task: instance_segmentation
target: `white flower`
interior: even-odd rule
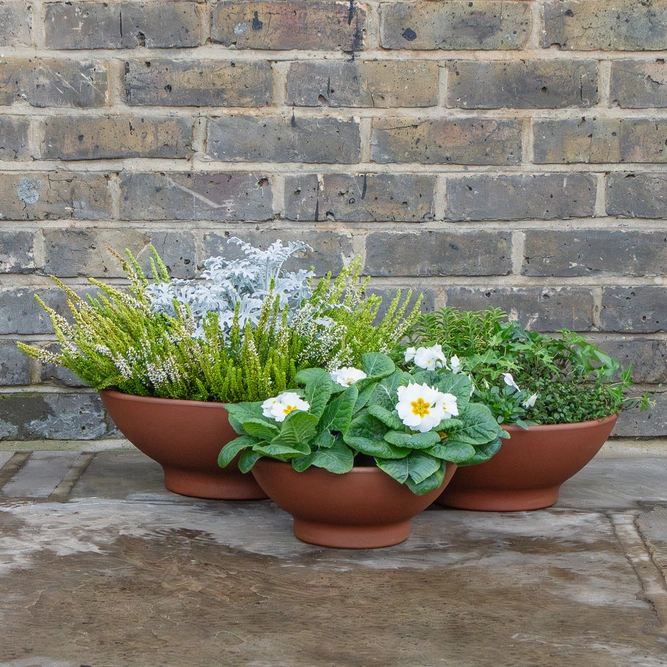
[[[344,387],[348,387],[360,380],[366,378],[367,374],[361,370],[351,367],[343,367],[331,372],[330,374],[333,381]]]
[[[505,384],[511,387],[512,387],[518,391],[521,391],[515,382],[511,374],[509,373],[502,373],[503,376]]]
[[[421,432],[428,432],[437,426],[443,419],[443,393],[425,384],[419,385],[411,382],[407,387],[399,387],[397,391],[399,401],[395,406],[402,423],[412,429]]]
[[[446,366],[446,359],[442,351],[442,347],[438,344],[429,348],[421,347],[417,349],[414,358],[414,363],[421,368],[429,370],[435,370]]]
[[[407,348],[405,352],[404,357],[406,363],[411,361],[414,360],[416,352],[416,348],[412,347],[408,348]]]
[[[453,355],[450,359],[450,366],[452,373],[456,374],[460,372],[461,372],[462,366],[462,365],[457,355]]]
[[[449,393],[446,393],[441,395],[436,404],[436,408],[438,407],[442,410],[441,415],[441,419],[449,419],[453,416],[458,416],[459,412],[458,409],[456,396]]]
[[[522,403],[525,408],[529,408],[534,406],[538,397],[538,394],[533,394],[527,399]]]
[[[271,418],[278,422],[284,421],[288,415],[295,411],[307,411],[310,407],[309,403],[303,400],[295,392],[286,392],[276,397],[265,400],[262,405],[262,410],[265,417]]]

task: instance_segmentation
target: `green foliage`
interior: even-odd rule
[[[271,417],[270,407],[255,403],[227,405],[231,422],[240,437],[224,446],[219,459],[220,465],[227,465],[240,451],[249,463],[262,456],[291,462],[294,469],[301,473],[313,465],[336,474],[350,472],[357,456],[370,457],[381,470],[419,495],[440,487],[443,481],[447,461],[463,464],[488,460],[497,450],[496,444],[502,432],[487,407],[469,402],[470,384],[437,372],[431,377],[442,383],[456,397],[459,410],[459,418],[444,419],[431,430],[419,432],[405,426],[396,409],[399,402],[398,388],[409,384],[413,377],[396,368],[387,355],[369,353],[362,355],[361,364],[368,377],[338,392],[327,380],[328,373],[320,369],[301,370],[296,379],[305,385],[302,394],[309,404],[306,411],[292,412],[281,422]],[[362,393],[367,397],[363,400],[358,399]]]

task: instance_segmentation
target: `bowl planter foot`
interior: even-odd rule
[[[499,512],[535,510],[550,507],[557,503],[560,485],[552,487],[539,489],[501,490],[468,489],[454,490],[435,502],[452,508],[481,511],[494,511]]]
[[[170,491],[185,496],[209,499],[230,500],[252,500],[267,499],[266,495],[256,483],[248,483],[255,481],[248,475],[244,475],[237,470],[223,476],[216,472],[210,473],[198,471],[186,470],[171,467],[163,466],[165,478],[165,487]]]
[[[371,526],[339,525],[302,520],[294,518],[294,535],[302,541],[317,545],[335,548],[348,548],[365,549],[386,547],[396,545],[408,539],[410,532],[410,520],[387,525]]]

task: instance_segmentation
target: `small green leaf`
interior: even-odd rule
[[[261,458],[261,454],[252,450],[245,450],[241,455],[238,464],[239,470],[243,473],[248,473],[254,465],[259,458]]]
[[[450,442],[446,439],[443,443],[428,449],[427,453],[437,458],[459,464],[469,461],[476,454],[476,449],[472,445],[464,443]]]
[[[231,441],[224,446],[219,455],[218,460],[218,465],[221,467],[225,467],[236,457],[238,453],[252,447],[259,442],[257,438],[246,435],[243,435]]]
[[[223,404],[227,411],[230,424],[238,434],[245,434],[242,423],[251,419],[263,419],[262,408],[262,402],[255,402],[253,403]]]
[[[406,447],[412,449],[427,449],[439,443],[440,437],[437,432],[431,431],[420,433],[406,433],[402,431],[393,430],[385,434],[384,439],[391,444],[402,447]]]
[[[314,447],[323,448],[325,449],[333,446],[336,441],[336,437],[329,431],[325,430],[317,436],[313,444]]]
[[[362,408],[366,406],[374,391],[377,385],[376,381],[364,379],[366,380],[361,380],[356,383],[359,393],[358,397],[353,410],[353,415],[359,412]]]
[[[351,385],[342,393],[330,402],[324,411],[318,425],[319,430],[327,429],[333,431],[338,431],[344,434],[349,428],[352,418],[355,404],[358,398],[358,390],[355,385]]]
[[[307,375],[308,379],[306,383],[304,395],[305,399],[310,405],[309,412],[319,417],[322,415],[331,397],[334,387],[329,373],[321,369],[306,369],[297,374],[297,379],[303,375]]]
[[[406,482],[406,484],[411,491],[417,495],[422,495],[439,488],[443,482],[446,470],[446,465],[443,461],[437,471],[419,483],[414,482],[410,477]]]
[[[363,413],[353,420],[347,433],[344,437],[344,441],[352,448],[364,454],[385,459],[399,459],[405,457],[411,450],[395,447],[383,440],[384,433],[387,431],[387,427],[370,414]]]
[[[312,465],[326,470],[335,474],[343,474],[351,471],[354,464],[354,453],[342,441],[338,440],[335,445],[327,449],[321,449],[313,452],[309,455],[292,460],[293,467],[296,471],[301,472]]]
[[[243,428],[246,433],[251,436],[254,436],[263,440],[272,440],[279,432],[279,427],[264,420],[254,419],[250,419],[243,422]]]
[[[394,413],[379,405],[370,405],[368,408],[368,413],[375,417],[388,427],[397,430],[403,428],[403,424],[400,418]]]

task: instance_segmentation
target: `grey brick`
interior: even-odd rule
[[[26,102],[35,107],[101,107],[106,105],[107,85],[107,69],[104,61],[78,61],[53,58],[8,58],[0,61],[0,103],[7,105]]]
[[[588,217],[593,216],[596,196],[596,177],[591,174],[541,174],[537,175],[481,175],[448,179],[446,217],[453,221],[484,220],[556,219],[565,219],[575,217]]]
[[[10,46],[31,45],[31,39],[32,5],[20,0],[16,1],[8,0],[0,3],[0,46]]]
[[[575,331],[589,331],[593,328],[594,300],[591,290],[585,287],[509,287],[498,288],[452,287],[446,289],[446,304],[468,310],[481,310],[498,307],[509,313],[513,319],[518,319],[523,325],[532,330],[548,332],[553,332],[565,328]]]
[[[46,255],[45,272],[61,277],[71,277],[80,276],[102,278],[124,277],[125,274],[117,258],[109,252],[109,247],[124,256],[128,248],[139,261],[145,271],[150,269],[150,243],[154,244],[173,277],[186,278],[194,277],[196,264],[194,235],[189,232],[152,232],[132,228],[92,229],[47,229],[43,231],[45,242]]]
[[[0,160],[4,160],[25,159],[29,157],[28,139],[29,135],[29,119],[10,117],[0,117]]]
[[[24,440],[47,439],[60,439],[91,440],[107,436],[112,430],[98,394],[92,393],[67,393],[63,394],[45,393],[0,394],[0,439]]]
[[[49,159],[82,160],[141,157],[160,158],[187,158],[192,149],[193,121],[187,118],[171,118],[140,116],[134,117],[106,117],[102,118],[85,116],[74,117],[62,116],[53,116],[44,122],[44,139],[41,145],[42,157]]]
[[[509,232],[492,232],[478,231],[459,233],[444,231],[423,231],[419,230],[412,233],[377,232],[368,234],[366,241],[366,256],[365,273],[375,276],[462,276],[507,275],[511,270],[511,240]]]
[[[371,141],[371,159],[378,163],[400,163],[419,162],[429,164],[508,165],[520,164],[521,158],[521,125],[513,120],[476,119],[438,120],[424,120],[401,118],[382,118],[373,120],[373,131]]]
[[[436,49],[459,50],[473,50],[520,49],[526,44],[530,31],[531,23],[530,4],[521,2],[471,2],[459,0],[453,0],[446,2],[408,2],[385,3],[380,5],[380,33],[381,47],[389,49],[400,49],[431,50]]]
[[[635,276],[662,275],[667,265],[667,233],[659,232],[617,231],[593,229],[593,230],[542,231],[526,231],[524,258],[522,274],[532,276],[553,276],[576,277],[600,274]]]
[[[667,344],[664,340],[654,339],[644,336],[625,336],[621,339],[605,340],[593,340],[601,348],[625,367],[632,366],[632,376],[635,383],[656,384],[667,381]]]
[[[480,62],[476,61],[454,61],[447,64],[449,72],[447,96],[447,105],[453,107],[484,109],[509,108],[544,108],[587,107],[595,105],[598,100],[598,83],[597,62],[592,60],[565,61],[567,60],[533,60]]]
[[[103,175],[67,172],[12,172],[0,174],[0,219],[5,220],[78,219],[97,220],[110,217],[111,204],[107,178]]]
[[[618,437],[629,437],[633,438],[652,437],[664,437],[667,433],[667,393],[663,392],[656,392],[653,397],[656,401],[656,405],[647,412],[641,413],[636,409],[626,412],[621,413],[612,435]]]
[[[607,179],[607,214],[627,217],[650,218],[667,218],[667,175],[660,173],[615,173],[609,175]]]
[[[352,255],[352,245],[349,236],[330,230],[312,229],[294,230],[276,229],[269,226],[263,226],[259,229],[243,229],[221,233],[213,232],[205,235],[205,250],[207,256],[222,256],[229,259],[235,259],[243,256],[241,249],[236,245],[227,241],[231,238],[236,237],[257,247],[265,249],[278,239],[285,243],[299,240],[307,243],[314,249],[299,257],[291,259],[283,267],[289,271],[308,270],[312,267],[318,276],[326,275],[330,270],[335,276],[342,270],[346,259]]]
[[[667,107],[667,65],[664,59],[657,59],[653,61],[638,61],[626,60],[612,61],[611,68],[611,78],[610,101],[624,108],[646,108]]]
[[[200,44],[199,28],[200,13],[205,8],[196,2],[168,0],[161,2],[123,2],[115,5],[104,2],[83,2],[49,3],[45,5],[46,43],[47,48],[62,49],[101,49],[132,48],[140,46],[151,48],[194,47]]]
[[[438,102],[439,68],[437,63],[426,61],[384,61],[324,62],[304,61],[292,63],[287,76],[287,104],[295,106],[366,107],[382,108],[401,107],[424,107],[435,106]]]
[[[311,174],[285,177],[285,216],[290,220],[312,221],[316,222],[327,219],[350,222],[401,221],[422,221],[434,219],[434,198],[435,176],[425,175],[360,174],[356,175],[338,174],[326,174],[319,176]]]
[[[223,221],[259,221],[273,219],[272,192],[269,178],[260,174],[236,173],[189,173],[185,174],[171,173],[160,174],[146,173],[121,173],[121,220],[200,220]]]
[[[234,46],[238,49],[261,49],[284,50],[289,49],[359,51],[365,48],[366,15],[368,11],[363,4],[355,3],[330,2],[317,0],[300,0],[285,2],[240,1],[233,0],[228,2],[219,2],[213,6],[211,39],[228,47]]]
[[[616,163],[620,162],[657,163],[667,163],[667,120],[631,119],[608,119],[591,117],[578,119],[534,122],[534,159],[536,163]]]
[[[656,286],[639,286],[637,287],[604,287],[602,298],[602,309],[600,314],[601,330],[610,332],[651,333],[667,330],[667,303],[664,298],[664,288]]]
[[[359,122],[355,120],[344,121],[336,118],[286,118],[281,116],[259,117],[242,115],[236,116],[229,115],[209,122],[208,131],[207,153],[213,158],[224,161],[334,163],[348,164],[358,162],[360,154]]]
[[[18,386],[30,384],[30,357],[17,348],[16,341],[11,340],[7,341],[0,341],[0,386]]]
[[[129,105],[176,106],[233,106],[242,107],[265,106],[272,102],[272,71],[268,62],[241,62],[225,61],[153,59],[148,60],[134,60],[125,62],[124,85],[126,100]]]
[[[56,386],[80,388],[89,386],[79,378],[69,369],[47,363],[42,363],[41,374],[41,382]]]
[[[580,50],[613,50],[626,51],[663,50],[667,48],[667,2],[663,0],[606,0],[602,1],[588,0],[548,0],[544,6],[544,28],[542,40],[542,46],[546,48],[557,44],[561,49]]]
[[[24,231],[0,231],[0,274],[7,273],[33,273],[35,270],[34,249],[34,236],[32,232]]]

